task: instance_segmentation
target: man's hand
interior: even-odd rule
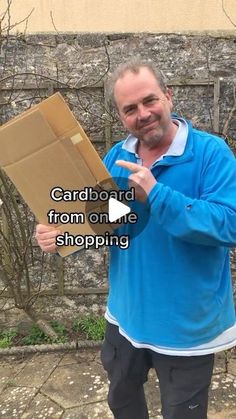
[[[129,177],[129,186],[135,188],[135,198],[140,201],[144,203],[147,199],[147,197],[153,187],[157,182],[156,180],[149,169],[145,167],[140,165],[122,160],[117,160],[116,163],[119,166],[126,168],[132,172],[130,176]]]
[[[38,244],[43,251],[51,253],[56,253],[56,248],[57,250],[56,243],[56,236],[60,234],[60,231],[53,227],[47,225],[39,224],[36,227],[36,232],[35,237],[38,243]]]

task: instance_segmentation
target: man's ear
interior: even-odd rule
[[[126,128],[125,121],[123,117],[122,116],[122,115],[117,106],[115,106],[115,112],[116,116],[120,121],[122,124],[124,128]]]
[[[166,90],[165,95],[170,105],[170,108],[172,111],[173,107],[173,102],[172,97],[173,99],[173,90],[170,88],[166,88]]]
[[[173,90],[171,88],[167,87],[166,90],[166,94],[167,98],[172,100],[173,94]]]

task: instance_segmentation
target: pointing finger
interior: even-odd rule
[[[143,170],[143,166],[142,166],[138,164],[129,162],[122,160],[118,160],[116,161],[116,165],[117,165],[121,167],[126,168],[132,172],[140,172],[138,171]]]

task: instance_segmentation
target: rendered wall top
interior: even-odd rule
[[[9,16],[13,32],[24,32],[26,28],[28,33],[55,32],[55,27],[60,32],[134,32],[177,33],[190,32],[227,33],[231,34],[235,33],[236,23],[236,0],[231,0],[11,0],[10,13],[6,13],[5,21],[1,24],[2,30],[7,23]],[[0,0],[0,18],[7,9],[8,0]],[[25,19],[28,15],[27,26]]]

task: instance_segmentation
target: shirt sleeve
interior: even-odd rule
[[[233,155],[227,147],[217,148],[211,155],[206,157],[202,172],[200,190],[200,199],[195,199],[191,198],[159,182],[154,186],[149,195],[149,200],[151,216],[167,231],[172,235],[186,241],[197,244],[212,246],[222,246],[231,247],[236,246],[236,161]]]

